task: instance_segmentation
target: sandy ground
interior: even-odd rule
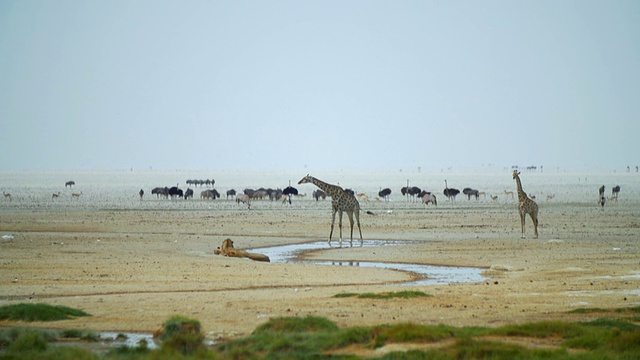
[[[154,332],[174,313],[200,319],[208,338],[243,336],[272,317],[313,315],[326,317],[343,326],[415,322],[425,324],[475,325],[488,326],[553,319],[580,321],[596,315],[567,314],[569,310],[584,307],[616,308],[640,305],[640,203],[622,201],[608,205],[604,210],[593,204],[540,201],[540,237],[533,240],[531,222],[527,219],[527,239],[520,239],[520,225],[515,203],[470,202],[459,198],[456,205],[442,201],[438,208],[403,202],[362,204],[377,215],[361,215],[363,233],[366,239],[404,240],[412,242],[400,246],[328,248],[305,255],[309,258],[339,260],[363,260],[481,267],[485,268],[486,282],[425,286],[400,286],[396,283],[412,279],[412,274],[392,270],[289,263],[266,263],[214,255],[214,249],[228,236],[238,249],[314,241],[329,237],[330,205],[308,200],[295,201],[292,206],[255,204],[250,211],[231,203],[209,209],[154,209],[153,203],[142,209],[99,209],[77,205],[65,207],[0,207],[0,292],[0,303],[41,302],[83,309],[93,316],[31,326],[100,330]],[[384,292],[416,289],[432,295],[428,298],[381,300],[332,297],[343,292]]]

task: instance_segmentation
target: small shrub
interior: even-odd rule
[[[31,322],[34,321],[51,321],[64,320],[82,316],[91,316],[83,311],[63,306],[55,306],[39,303],[41,304],[24,304],[6,305],[0,307],[0,320],[25,321]]]
[[[281,317],[272,319],[255,329],[253,333],[255,334],[264,333],[296,333],[307,332],[330,331],[338,330],[338,326],[336,324],[325,318],[313,316],[307,316],[303,318],[297,317]]]
[[[164,330],[160,337],[162,341],[162,347],[167,348],[174,349],[183,354],[193,354],[199,349],[203,347],[204,336],[201,332],[201,325],[199,321],[182,316],[176,315],[169,319],[164,325]]]
[[[48,339],[43,332],[35,330],[27,329],[23,329],[18,335],[15,339],[8,347],[7,352],[11,354],[27,352],[40,352],[46,350],[48,343]]]

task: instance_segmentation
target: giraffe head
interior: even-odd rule
[[[312,183],[312,178],[308,173],[306,176],[301,179],[298,183],[298,184],[311,183]]]
[[[520,173],[519,171],[515,170],[513,172],[513,179],[516,179]]]

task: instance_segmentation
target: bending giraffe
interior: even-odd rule
[[[359,217],[360,207],[357,199],[339,186],[326,183],[309,175],[307,175],[298,182],[297,184],[312,183],[321,189],[329,196],[332,198],[332,218],[331,229],[328,242],[330,246],[334,228],[336,212],[339,212],[339,228],[340,232],[339,236],[340,246],[342,246],[342,218],[343,212],[347,213],[350,223],[351,234],[350,239],[350,244],[352,247],[353,238],[354,218],[353,220],[354,213],[356,219],[360,236],[360,242],[362,247],[363,241]]]
[[[526,214],[529,214],[533,222],[534,228],[534,238],[538,238],[538,205],[534,201],[530,199],[524,191],[523,191],[521,182],[519,177],[520,171],[519,173],[516,169],[513,173],[513,179],[515,179],[517,184],[517,191],[519,200],[518,205],[521,222],[522,235],[521,238],[525,239],[525,220]]]

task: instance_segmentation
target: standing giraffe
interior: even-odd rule
[[[514,169],[513,177],[516,181],[517,185],[518,199],[519,197],[518,207],[521,220],[521,224],[522,234],[521,238],[525,239],[524,227],[525,229],[525,220],[526,214],[529,214],[533,222],[534,226],[534,238],[538,238],[538,205],[532,200],[531,200],[523,190],[519,176],[520,172]]]
[[[342,219],[343,211],[347,213],[350,223],[351,232],[350,243],[352,247],[354,222],[353,218],[354,212],[360,235],[360,241],[362,247],[363,241],[359,217],[360,206],[355,196],[348,193],[339,186],[326,183],[309,175],[307,175],[298,182],[297,184],[312,183],[321,189],[329,196],[332,198],[332,220],[331,229],[329,237],[329,245],[330,245],[335,222],[335,218],[336,212],[339,212],[340,246],[342,246]]]

